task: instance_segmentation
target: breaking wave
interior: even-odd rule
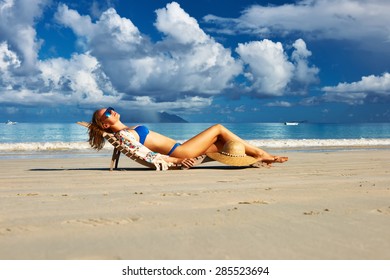
[[[300,148],[333,147],[365,147],[386,146],[390,146],[390,139],[298,139],[280,139],[276,140],[264,139],[258,139],[256,140],[249,140],[248,142],[258,147],[271,148]],[[67,151],[65,150],[83,151],[92,150],[88,143],[84,142],[28,142],[26,143],[0,143],[0,152],[13,152],[32,151],[36,152],[43,151]],[[108,142],[102,150],[111,150],[112,146]]]

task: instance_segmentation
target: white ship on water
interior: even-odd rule
[[[293,126],[299,125],[299,122],[285,122],[284,124],[286,125]]]
[[[14,122],[10,120],[8,120],[8,121],[4,123],[7,125],[14,125],[18,123],[16,122]]]

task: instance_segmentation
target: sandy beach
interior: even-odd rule
[[[160,172],[149,170],[124,157],[120,161],[121,170],[108,172],[109,156],[96,157],[0,160],[0,259],[278,259],[390,259],[390,148],[382,149],[317,152],[289,152],[283,153],[291,158],[288,163],[276,165],[272,168],[232,168],[213,162],[189,170]]]

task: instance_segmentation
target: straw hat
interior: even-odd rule
[[[243,143],[236,141],[230,141],[226,143],[225,144],[222,150],[223,151],[212,153],[207,153],[207,156],[215,160],[228,165],[235,166],[246,166],[254,163],[258,160],[254,158],[245,154],[245,147]]]

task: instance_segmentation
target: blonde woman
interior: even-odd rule
[[[288,157],[273,156],[263,150],[251,145],[233,133],[223,126],[219,124],[214,125],[181,144],[170,138],[153,131],[142,125],[128,127],[121,122],[119,113],[111,107],[96,110],[93,115],[89,131],[89,143],[95,149],[100,150],[104,145],[103,131],[114,133],[121,141],[131,145],[138,144],[134,147],[137,151],[139,150],[145,160],[155,163],[179,163],[189,168],[195,164],[194,158],[209,153],[213,153],[221,151],[225,144],[230,141],[237,141],[242,143],[245,147],[245,153],[250,156],[256,159],[258,163],[271,164],[275,162],[281,163],[287,161]]]

